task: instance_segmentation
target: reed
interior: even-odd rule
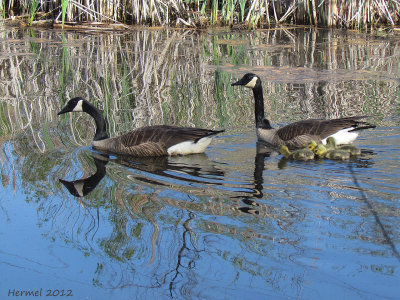
[[[365,29],[383,25],[395,26],[400,24],[400,0],[329,0],[189,0],[173,0],[169,1],[155,0],[136,0],[114,1],[84,0],[56,0],[52,1],[40,0],[0,0],[0,11],[4,18],[8,18],[14,15],[21,16],[27,15],[27,22],[30,26],[34,21],[45,18],[60,21],[63,27],[65,22],[95,22],[153,25],[197,27],[215,25],[246,26],[250,28],[262,28],[285,24],[300,24]]]
[[[28,25],[31,26],[35,17],[36,12],[39,6],[40,2],[39,0],[31,0],[28,5],[29,8],[28,9],[29,14],[28,19]]]

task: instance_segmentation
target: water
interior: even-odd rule
[[[162,30],[142,30],[119,33],[87,33],[44,30],[22,30],[2,27],[0,43],[1,54],[0,105],[1,151],[0,250],[1,298],[16,296],[18,291],[36,291],[42,295],[70,295],[77,299],[169,299],[266,299],[398,299],[400,278],[399,205],[400,153],[399,102],[400,47],[398,34],[381,32],[377,34],[338,31],[285,28],[276,31],[234,32],[225,29],[205,32]],[[277,153],[256,143],[251,91],[229,85],[250,70],[263,78],[266,112],[273,125],[279,125],[305,118],[322,118],[366,114],[372,115],[369,121],[377,125],[376,129],[362,132],[356,143],[363,151],[360,158],[344,162],[321,160],[308,162],[286,161]],[[124,159],[114,156],[106,158],[89,147],[94,132],[92,119],[82,114],[56,115],[65,102],[75,96],[83,96],[104,110],[113,136],[140,126],[158,124],[204,127],[227,130],[215,139],[204,155],[150,159]],[[78,183],[79,189],[73,189],[66,181]]]

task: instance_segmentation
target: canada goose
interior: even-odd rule
[[[337,143],[335,138],[331,136],[326,139],[326,143],[325,146],[327,150],[328,151],[332,150],[337,149]]]
[[[325,120],[311,119],[295,122],[280,128],[272,128],[269,121],[265,119],[264,110],[263,90],[260,77],[252,73],[247,73],[238,81],[232,84],[232,86],[241,85],[253,90],[255,102],[255,111],[256,127],[258,139],[267,143],[273,146],[285,145],[292,149],[305,147],[310,140],[314,140],[318,142],[326,143],[326,138],[330,136],[335,137],[337,144],[341,144],[350,143],[354,141],[358,135],[359,130],[370,128],[375,128],[375,126],[359,120],[367,116],[346,117],[344,118]]]
[[[348,151],[337,149],[333,150],[328,151],[325,155],[325,159],[326,158],[333,160],[346,160],[350,159],[350,154]]]
[[[107,124],[100,110],[95,107],[86,100],[80,97],[76,97],[68,101],[67,105],[57,114],[60,115],[69,112],[86,112],[94,118],[96,125],[96,132],[92,144],[95,149],[112,153],[143,157],[147,156],[184,155],[195,153],[203,153],[211,141],[213,136],[225,130],[212,130],[196,128],[181,127],[162,125],[151,126],[138,128],[121,136],[110,138],[107,132]]]
[[[348,144],[343,144],[345,145],[341,145],[336,149],[347,151],[349,152],[351,156],[357,156],[361,155],[361,149],[354,145]]]
[[[337,149],[327,150],[327,149],[324,145],[320,144],[314,149],[314,151],[315,155],[319,158],[325,158],[333,160],[348,160],[350,157],[350,152],[345,150]]]
[[[307,148],[311,150],[311,151],[315,151],[314,150],[318,145],[316,141],[312,140],[307,144]]]
[[[314,153],[309,149],[307,147],[303,149],[293,150],[295,151],[290,151],[288,147],[284,145],[280,145],[278,148],[279,152],[287,158],[290,159],[297,160],[301,160],[305,161],[314,159]]]
[[[335,139],[336,138],[330,137],[328,139],[327,137],[327,142],[326,147],[328,151],[334,149],[343,150],[349,152],[351,156],[357,156],[361,155],[361,151],[357,146],[350,144],[343,144],[338,146]]]
[[[328,151],[324,145],[320,144],[318,144],[314,149],[313,151],[316,157],[319,158],[323,158]]]

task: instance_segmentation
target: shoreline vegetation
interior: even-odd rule
[[[40,26],[57,27],[67,29],[86,29],[119,30],[128,28],[132,25],[181,27],[186,28],[205,28],[215,26],[228,26],[241,29],[259,29],[272,28],[282,25],[303,25],[368,30],[372,30],[376,28],[393,28],[399,31],[400,19],[400,0],[254,0],[148,0],[45,0],[0,0],[0,11],[2,19],[9,24],[21,26]]]

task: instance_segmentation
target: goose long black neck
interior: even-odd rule
[[[96,127],[96,132],[93,140],[96,141],[105,139],[109,138],[109,136],[107,132],[107,123],[100,110],[88,103],[84,103],[84,111],[93,117],[95,121]]]
[[[259,85],[253,88],[253,92],[255,101],[255,114],[256,128],[272,129],[271,128],[269,121],[265,118],[264,105],[263,92],[262,88],[261,83]]]

